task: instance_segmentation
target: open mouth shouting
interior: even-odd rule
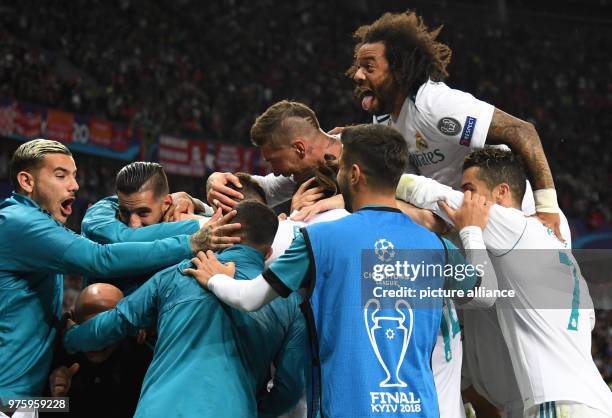
[[[61,215],[67,218],[72,214],[72,205],[75,201],[75,197],[70,197],[68,198],[63,200],[60,204]]]
[[[362,87],[357,87],[355,91],[355,95],[359,101],[360,99],[362,109],[370,113],[374,111],[377,100],[376,96],[372,90],[368,88]]]

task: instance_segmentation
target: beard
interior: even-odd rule
[[[348,186],[347,182],[345,182],[343,177],[337,176],[337,180],[339,188],[344,200],[344,204],[345,208],[349,213],[353,213],[353,209],[352,202],[353,194]]]
[[[399,88],[397,86],[392,75],[388,74],[379,86],[368,88],[359,84],[354,91],[355,96],[360,102],[364,96],[364,90],[368,91],[376,100],[376,105],[371,109],[367,110],[369,114],[378,115],[388,114],[392,113],[396,97],[399,92]]]

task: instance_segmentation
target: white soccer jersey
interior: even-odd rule
[[[498,298],[496,304],[498,319],[510,356],[524,404],[525,409],[551,401],[570,401],[580,403],[607,413],[612,410],[612,394],[599,373],[591,357],[592,301],[586,284],[568,245],[558,240],[551,229],[544,226],[537,218],[526,217],[520,210],[493,205],[489,215],[489,222],[482,235],[489,251],[497,275],[499,289],[509,289],[515,291],[516,297]],[[409,198],[410,202],[421,207],[438,208],[433,202],[444,199],[455,209],[462,204],[463,194],[429,179],[421,179]],[[561,233],[571,243],[571,235],[567,221],[561,213]]]
[[[280,175],[277,176],[272,173],[270,173],[265,176],[253,175],[252,178],[261,186],[265,193],[268,206],[272,207],[291,199],[296,190],[297,185],[292,176],[291,177],[287,177]]]
[[[415,97],[410,97],[405,100],[397,121],[393,121],[390,116],[374,117],[374,123],[382,123],[394,127],[403,135],[408,145],[411,167],[415,172],[429,177],[454,188],[459,188],[464,158],[473,150],[483,148],[494,111],[494,106],[475,98],[471,94],[449,88],[445,83],[429,81],[420,87]]]

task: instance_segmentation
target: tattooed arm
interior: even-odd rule
[[[534,190],[545,189],[549,188],[554,189],[554,184],[552,174],[550,169],[538,134],[534,126],[530,123],[517,118],[502,111],[496,108],[487,135],[486,143],[490,145],[497,145],[504,144],[511,148],[511,150],[522,157],[527,167],[529,179],[533,186]]]
[[[190,236],[190,242],[191,248],[194,254],[200,251],[204,251],[209,250],[218,251],[229,247],[236,243],[240,243],[240,238],[238,235],[242,226],[238,223],[229,223],[230,220],[234,218],[237,213],[235,209],[221,217],[221,208],[219,208],[216,213],[206,225],[197,232]]]
[[[534,126],[530,123],[517,118],[496,108],[488,131],[486,143],[490,145],[504,144],[510,147],[512,151],[522,157],[528,170],[528,177],[534,190],[537,216],[543,223],[554,230],[556,236],[563,241],[560,229],[560,218],[553,177],[549,166],[538,134]]]

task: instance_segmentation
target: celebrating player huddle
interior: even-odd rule
[[[171,193],[161,164],[135,161],[118,171],[115,194],[89,207],[79,236],[64,228],[77,192],[76,165],[68,148],[54,140],[36,139],[21,145],[11,159],[10,171],[15,191],[0,208],[0,326],[0,405],[37,396],[69,397],[72,416],[203,417],[466,417],[464,404],[471,403],[477,417],[612,417],[612,394],[597,371],[590,350],[594,313],[589,290],[572,253],[570,229],[558,205],[552,175],[534,126],[445,84],[451,52],[415,13],[388,14],[355,31],[354,63],[346,73],[353,78],[362,108],[373,115],[373,123],[322,131],[314,111],[304,104],[285,100],[275,103],[254,121],[250,137],[274,171],[265,177],[240,173],[212,173],[206,183],[206,203],[183,192]],[[70,318],[62,318],[63,274],[81,274],[87,283]],[[36,416],[39,412],[18,411],[12,416]]]

